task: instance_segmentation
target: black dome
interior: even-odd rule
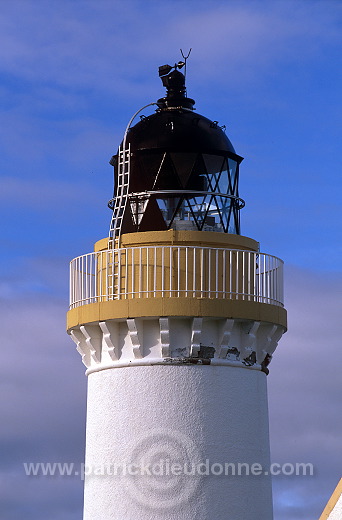
[[[199,114],[182,109],[163,109],[148,117],[141,118],[141,121],[131,128],[127,135],[127,140],[131,145],[131,151],[161,149],[166,151],[185,152],[218,153],[230,153],[236,155],[233,145],[218,124]]]

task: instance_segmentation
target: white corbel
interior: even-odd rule
[[[170,333],[169,318],[165,317],[161,318],[159,318],[160,334],[161,354],[163,358],[168,357],[170,357]]]
[[[226,358],[230,344],[231,336],[235,321],[236,320],[230,319],[226,319],[224,323],[223,330],[220,337],[218,346],[217,351],[217,356],[222,359]]]
[[[107,354],[112,361],[118,360],[118,356],[117,352],[118,346],[118,338],[119,334],[118,332],[119,324],[114,322],[108,321],[99,322],[99,326],[103,334],[102,339],[102,358]]]
[[[195,317],[197,318],[193,318],[192,325],[191,340],[190,353],[190,357],[198,357],[199,351],[201,346],[201,342],[202,326],[203,319],[199,317]]]
[[[128,331],[132,346],[134,358],[139,359],[143,358],[142,357],[142,346],[138,331],[137,320],[133,318],[125,320],[127,321]]]

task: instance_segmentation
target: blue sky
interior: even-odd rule
[[[4,520],[24,518],[75,520],[81,518],[82,482],[72,479],[25,478],[22,461],[81,461],[83,457],[86,384],[83,367],[70,339],[63,332],[68,293],[68,262],[72,257],[91,251],[95,241],[107,235],[110,218],[107,202],[113,195],[113,171],[108,162],[122,138],[126,123],[138,108],[164,95],[157,71],[159,65],[180,60],[179,49],[192,49],[187,76],[188,95],[196,100],[196,111],[227,126],[227,133],[238,154],[245,158],[241,166],[240,194],[247,204],[241,215],[242,233],[260,241],[262,251],[282,257],[286,263],[286,304],[289,314],[289,330],[276,351],[268,379],[272,454],[274,461],[315,463],[315,477],[274,478],[275,520],[317,518],[342,473],[340,345],[341,273],[341,73],[342,5],[339,0],[231,1],[204,1],[0,0],[0,95],[1,255],[0,300],[2,320],[1,412],[0,446],[3,459],[0,477],[0,493]]]

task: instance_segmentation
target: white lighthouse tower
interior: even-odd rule
[[[160,67],[159,73],[168,93],[157,102],[154,114],[130,122],[118,151],[111,161],[115,177],[115,196],[110,203],[113,213],[109,237],[96,242],[94,251],[71,261],[71,300],[68,315],[68,330],[82,357],[88,379],[84,520],[269,520],[273,519],[270,466],[266,377],[269,363],[280,338],[286,329],[286,312],[283,306],[282,260],[260,252],[258,242],[240,234],[240,209],[245,205],[238,192],[240,158],[219,124],[193,111],[194,101],[186,96],[185,79],[180,64]]]

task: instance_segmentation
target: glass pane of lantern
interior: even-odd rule
[[[148,196],[134,196],[136,197],[131,197],[129,198],[129,202],[132,218],[133,221],[135,225],[139,225],[140,224],[146,208],[149,198]]]
[[[231,215],[232,209],[232,203],[230,198],[220,196],[216,196],[215,198],[218,209],[224,229],[227,233],[228,226],[230,222]]]
[[[135,183],[131,187],[133,191],[138,191],[151,190],[155,181],[157,175],[165,159],[166,153],[143,153],[139,155],[139,167],[141,174],[140,176],[136,176]]]
[[[228,174],[228,166],[227,159],[225,159],[222,166],[222,170],[217,186],[216,191],[219,193],[227,194],[231,194],[231,187],[230,178]]]
[[[238,182],[237,175],[237,163],[235,160],[228,158],[229,174],[232,188],[232,192],[234,195],[237,191],[237,180]]]
[[[191,208],[188,204],[187,200],[182,197],[181,198],[173,199],[172,203],[175,209],[175,211],[172,220],[167,227],[174,229],[187,230],[194,230],[198,229]]]
[[[156,200],[159,207],[161,213],[163,217],[165,222],[168,225],[170,223],[169,212],[168,203],[167,199],[161,198],[163,199],[159,199],[157,198]]]
[[[207,171],[207,175],[210,187],[207,191],[217,191],[217,184],[219,180],[221,173],[224,158],[221,156],[204,154],[203,156],[205,164]]]
[[[182,187],[180,182],[176,171],[172,161],[169,154],[165,154],[162,162],[159,169],[156,174],[155,180],[152,187],[152,190],[164,190],[181,189]]]
[[[158,206],[156,199],[152,195],[148,200],[145,210],[142,216],[140,224],[137,231],[147,231],[152,229],[157,231],[158,230],[166,230],[167,226]]]
[[[208,191],[208,180],[206,172],[206,168],[201,153],[197,157],[197,158],[189,179],[186,185],[185,189],[189,190],[200,191]]]
[[[230,233],[238,233],[239,231],[239,218],[238,211],[234,205],[233,201],[231,204],[231,208],[230,215],[228,221],[228,225],[227,232]]]
[[[165,196],[162,198],[157,198],[156,200],[167,227],[173,227],[172,224],[174,220],[184,220],[185,216],[184,204],[181,197],[173,197],[175,196],[169,197]]]
[[[189,179],[197,156],[197,154],[193,153],[169,153],[174,166],[174,168],[177,173],[179,179],[184,190]]]
[[[238,227],[235,222],[235,218],[233,218],[234,216],[233,212],[232,212],[227,232],[230,233],[236,234],[237,232]]]
[[[217,207],[215,197],[212,197],[203,226],[202,230],[209,231],[222,232],[224,231],[224,227],[221,222],[220,213]]]
[[[191,209],[191,213],[197,225],[198,229],[202,229],[206,216],[211,204],[212,196],[206,194],[204,195],[198,195],[191,197],[187,197],[188,204]]]
[[[164,199],[164,203],[166,208],[166,221],[169,227],[175,219],[178,220],[184,220],[184,205],[182,197],[169,197]]]

